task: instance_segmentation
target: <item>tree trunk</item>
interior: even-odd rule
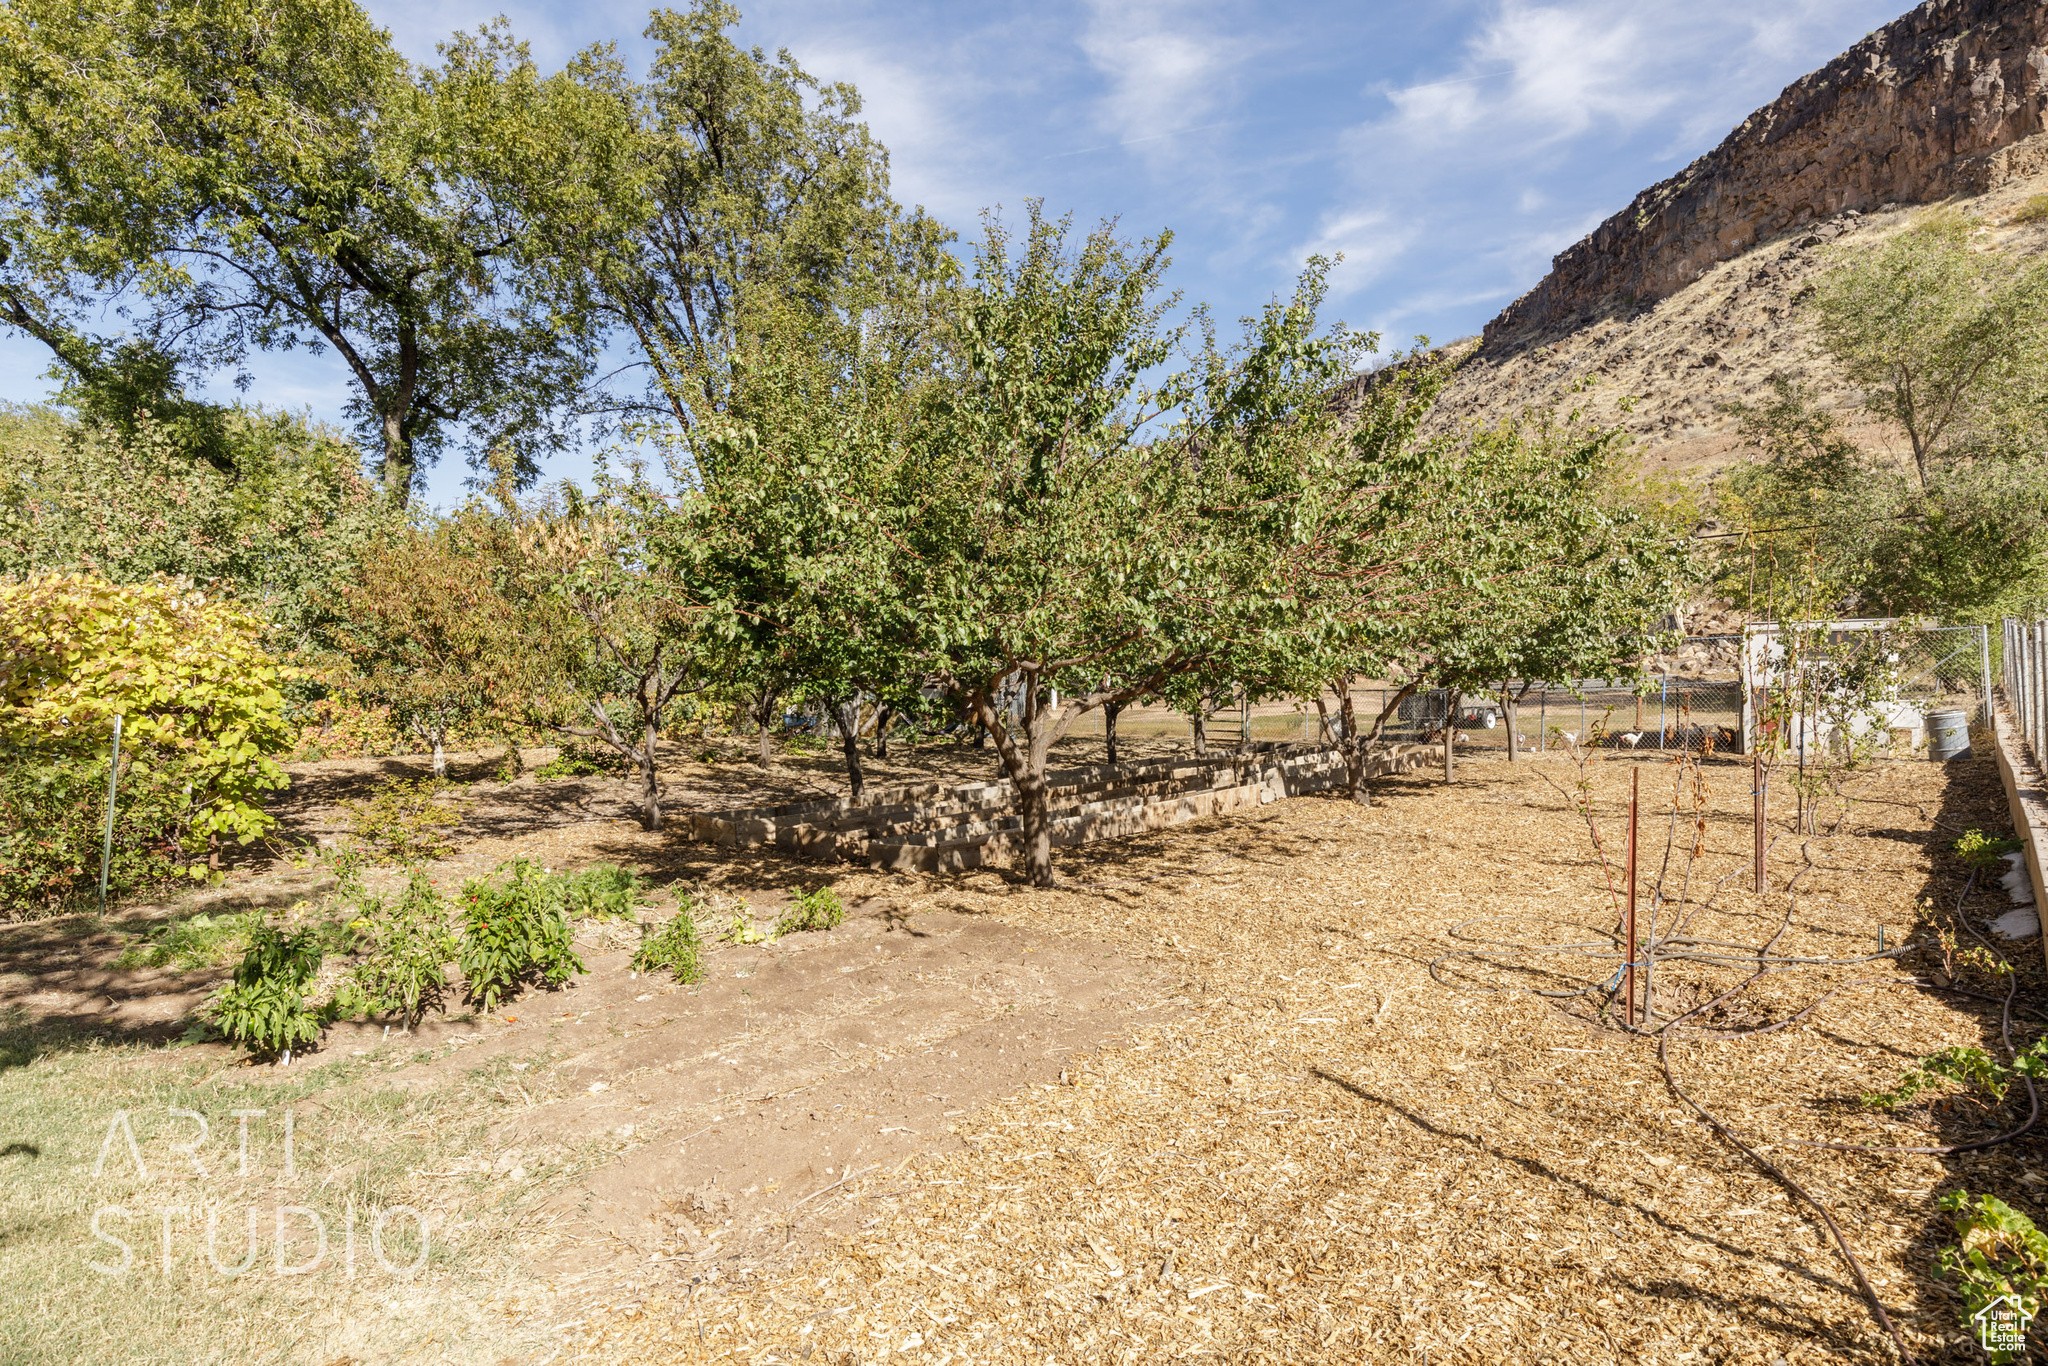
[[[1049,887],[1055,884],[1051,861],[1050,843],[1049,792],[1044,773],[1031,773],[1027,765],[1027,772],[1015,780],[1020,819],[1023,862],[1028,881],[1035,887]]]
[[[658,799],[659,793],[656,765],[656,744],[658,729],[651,719],[646,725],[640,765],[643,776],[643,802],[644,806],[643,827],[650,832],[659,832],[663,827],[663,819]]]
[[[865,784],[857,734],[858,700],[850,706],[837,701],[827,701],[828,712],[840,734],[847,767],[852,797],[857,800],[864,795]]]
[[[771,727],[780,697],[779,690],[765,687],[756,693],[749,707],[758,726],[758,763],[762,768],[771,767],[773,762],[773,749],[771,741]]]
[[[1194,753],[1198,756],[1206,756],[1208,752],[1205,718],[1199,709],[1191,718]]]
[[[445,778],[446,764],[444,747],[446,731],[445,725],[437,724],[432,729],[431,737],[432,759],[432,770],[436,779]]]
[[[1330,738],[1330,725],[1328,708],[1320,693],[1315,700],[1318,718],[1318,729],[1317,740],[1318,744],[1328,743]]]
[[[516,736],[508,732],[504,737],[506,752],[505,761],[510,767],[515,778],[524,774],[526,769],[520,744]]]
[[[403,415],[395,411],[385,413],[382,424],[384,453],[381,474],[386,496],[394,507],[404,508],[408,503],[414,476],[414,463],[409,440],[405,437]]]
[[[1454,782],[1454,743],[1462,700],[1462,694],[1454,690],[1447,692],[1447,701],[1443,740],[1443,764],[1444,782],[1449,783]]]
[[[1518,740],[1517,735],[1518,713],[1518,703],[1512,693],[1504,690],[1501,699],[1506,726],[1509,749],[1509,759],[1511,763],[1518,761]]]
[[[1359,804],[1370,806],[1374,804],[1372,795],[1365,781],[1366,750],[1363,738],[1357,732],[1355,705],[1347,682],[1341,693],[1340,715],[1343,735],[1340,742],[1346,759],[1348,788],[1351,800]]]
[[[875,722],[875,757],[882,762],[888,760],[888,745],[887,728],[894,715],[894,707],[883,702],[878,709]]]
[[[1106,762],[1114,767],[1118,762],[1118,746],[1116,724],[1118,715],[1123,708],[1121,703],[1105,703],[1103,707],[1105,728],[1106,752]]]

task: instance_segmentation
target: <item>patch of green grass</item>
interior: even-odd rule
[[[111,965],[118,969],[152,968],[170,966],[185,970],[223,966],[236,960],[246,948],[250,931],[257,918],[245,913],[218,916],[202,913],[157,929],[124,949]]]
[[[597,1144],[502,1147],[491,1136],[512,1115],[565,1093],[547,1058],[501,1058],[472,1071],[411,1070],[403,1087],[388,1080],[394,1064],[434,1054],[390,1049],[289,1069],[229,1065],[219,1051],[137,1046],[69,1028],[28,1025],[19,1014],[0,1017],[0,1278],[8,1287],[7,1312],[0,1312],[0,1360],[12,1366],[54,1366],[86,1360],[162,1365],[404,1359],[467,1363],[546,1358],[562,1342],[513,1323],[478,1332],[474,1305],[500,1296],[541,1291],[520,1260],[528,1215],[568,1177],[600,1159]],[[401,1278],[377,1263],[370,1241],[372,1210],[412,1207],[427,1217],[427,1259],[418,1274]],[[277,1207],[305,1206],[326,1224],[329,1252],[308,1275],[277,1275]],[[387,1260],[402,1266],[417,1254],[413,1219],[394,1214],[383,1229]],[[217,1271],[207,1251],[207,1206],[218,1205],[215,1252],[230,1270],[247,1254],[248,1211],[257,1211],[254,1263],[239,1277]],[[316,1244],[307,1216],[286,1215],[287,1266],[312,1258]],[[346,1228],[355,1211],[356,1275],[345,1274]],[[248,1174],[242,1175],[239,1110],[263,1111],[248,1118]],[[291,1169],[284,1160],[285,1115],[293,1115]],[[200,1123],[173,1108],[204,1117],[206,1139],[188,1153]]]
[[[2048,220],[2048,194],[2037,194],[2025,201],[2011,217],[2012,222],[2029,224]]]

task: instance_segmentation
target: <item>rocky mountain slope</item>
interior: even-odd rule
[[[1442,421],[1493,420],[1533,404],[1573,403],[1636,434],[1648,464],[1708,476],[1735,456],[1734,423],[1724,405],[1760,398],[1774,372],[1814,383],[1827,403],[1852,411],[1859,403],[1815,353],[1801,305],[1811,282],[1834,254],[1897,231],[1936,203],[1976,217],[1986,245],[2025,254],[2048,250],[2048,222],[2026,222],[2021,209],[2048,183],[2048,0],[1929,0],[1797,83],[1679,174],[1651,188],[1555,260],[1550,274],[1487,326],[1440,410]],[[1846,410],[1853,434],[1879,445],[1890,437]]]

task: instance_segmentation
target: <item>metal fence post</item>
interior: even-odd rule
[[[103,842],[102,863],[98,884],[99,911],[104,916],[105,910],[115,817],[119,756],[124,716],[117,713],[114,720],[111,750],[107,806]]]
[[[1988,625],[1980,625],[1978,629],[1980,650],[1980,666],[1982,723],[1988,727],[1992,725],[1992,685],[1988,638]]]

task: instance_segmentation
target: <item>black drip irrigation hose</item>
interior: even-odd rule
[[[1658,1036],[1658,1057],[1668,1087],[1677,1098],[1695,1112],[1710,1129],[1740,1151],[1790,1193],[1813,1208],[1827,1228],[1879,1325],[1888,1333],[1906,1366],[1912,1366],[1914,1357],[1880,1301],[1863,1268],[1826,1205],[1724,1125],[1677,1084],[1667,1051],[1671,1031],[1697,1014],[1739,993],[1768,973],[1761,970],[1737,986],[1677,1017]]]
[[[1667,1048],[1673,1032],[1685,1026],[1702,1038],[1731,1039],[1777,1031],[1802,1021],[1846,987],[1868,983],[1923,986],[2001,1005],[2001,1041],[2009,1060],[2018,1057],[2011,1035],[2014,1009],[2048,1021],[2048,1013],[2016,1001],[2018,979],[2008,958],[1964,914],[1964,905],[1976,888],[1980,872],[1973,870],[1956,902],[1956,919],[2007,969],[2007,990],[2002,998],[1953,986],[1880,978],[1855,979],[1824,993],[1793,1014],[1765,1025],[1729,1030],[1712,1030],[1687,1022],[1742,993],[1768,975],[1805,968],[1848,967],[1917,953],[1926,946],[1915,942],[1871,954],[1840,958],[1777,955],[1772,950],[1793,925],[1800,881],[1816,867],[1812,844],[1839,833],[1849,814],[1848,804],[1824,836],[1817,833],[1801,842],[1802,867],[1785,883],[1785,914],[1761,948],[1686,936],[1684,930],[1700,912],[1710,908],[1742,868],[1720,878],[1706,899],[1684,910],[1663,939],[1655,936],[1655,908],[1661,896],[1662,876],[1653,895],[1652,931],[1645,958],[1652,964],[1686,963],[1754,969],[1742,982],[1658,1027],[1614,1026],[1639,1037],[1656,1037],[1659,1061],[1668,1089],[1708,1127],[1819,1216],[1856,1283],[1875,1321],[1889,1336],[1904,1364],[1915,1360],[1828,1206],[1708,1111],[1678,1084]],[[1596,957],[1609,962],[1622,949],[1620,924],[1606,931],[1575,925],[1602,937],[1593,941],[1540,945],[1481,939],[1478,947],[1437,956],[1427,967],[1434,981],[1453,990],[1490,992],[1525,991],[1562,1007],[1569,1000],[1619,990],[1621,971],[1611,979],[1553,991],[1533,986],[1487,985],[1446,981],[1441,969],[1458,960],[1474,960],[1510,970],[1524,964],[1504,964],[1484,951],[1490,947],[1525,956]],[[1987,1139],[1939,1147],[1900,1147],[1785,1140],[1793,1144],[1836,1151],[1944,1156],[1983,1150],[2018,1138],[2033,1130],[2041,1118],[2041,1096],[2032,1076],[2020,1073],[2029,1097],[2029,1114],[2018,1127]],[[1865,796],[1854,800],[1909,807],[1940,829],[1954,829],[1915,803]],[[1455,939],[1470,927],[1490,921],[1527,919],[1521,916],[1487,914],[1456,923],[1447,933]],[[1690,948],[1690,952],[1663,953],[1666,946]]]

